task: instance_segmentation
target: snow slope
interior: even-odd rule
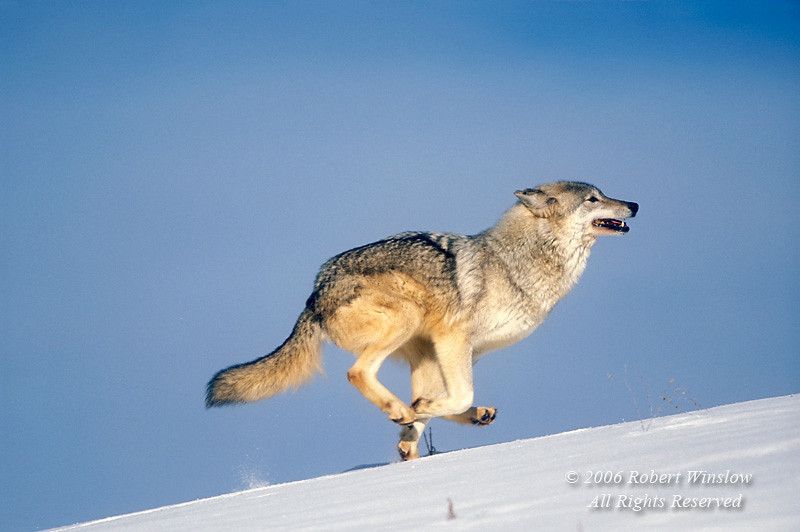
[[[257,489],[76,525],[62,529],[125,530],[255,530],[273,529],[362,530],[391,529],[550,529],[571,530],[669,528],[717,528],[726,530],[755,527],[765,530],[800,530],[800,394],[729,405],[693,412],[441,454],[408,463],[399,463]],[[694,484],[687,478],[691,471],[706,471],[713,476],[698,476]],[[598,483],[585,484],[589,472],[599,472]],[[567,481],[574,470],[578,480],[574,484]],[[676,500],[690,508],[675,507]],[[712,508],[696,507],[708,503]]]

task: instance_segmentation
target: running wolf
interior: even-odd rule
[[[496,408],[473,405],[472,365],[485,353],[517,342],[537,328],[557,302],[568,293],[583,272],[591,249],[598,236],[624,234],[630,230],[624,219],[637,215],[638,204],[610,198],[588,183],[562,181],[514,192],[518,200],[494,226],[472,237],[448,233],[407,232],[343,252],[327,261],[318,272],[313,290],[289,337],[269,355],[219,371],[207,385],[206,407],[259,400],[300,385],[320,369],[322,340],[328,340],[357,357],[346,376],[352,385],[401,428],[398,450],[403,460],[418,458],[418,440],[431,418],[442,417],[459,423],[487,425],[495,421]],[[410,364],[412,401],[406,404],[377,380],[377,373],[384,360],[391,355]]]

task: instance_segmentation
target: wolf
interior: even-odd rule
[[[321,345],[325,339],[354,354],[357,359],[346,375],[351,385],[401,427],[398,449],[402,461],[419,457],[418,441],[430,419],[440,417],[463,424],[488,425],[496,419],[496,407],[473,406],[473,364],[484,354],[520,341],[539,326],[557,302],[569,292],[584,270],[592,247],[599,236],[624,234],[630,231],[625,219],[635,216],[639,207],[636,203],[610,198],[590,183],[561,181],[515,191],[517,201],[494,226],[476,235],[427,232],[405,232],[338,254],[324,263],[316,277],[313,290],[290,335],[275,351],[249,362],[232,366],[217,372],[207,385],[206,407],[260,400],[299,385],[321,370]],[[377,380],[378,369],[389,356],[408,362],[411,373],[411,403],[404,402]]]

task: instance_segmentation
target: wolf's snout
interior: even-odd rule
[[[638,203],[632,202],[626,202],[628,208],[630,209],[631,213],[631,217],[635,217],[638,211],[639,207]]]

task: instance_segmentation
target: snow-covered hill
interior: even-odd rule
[[[399,463],[262,488],[86,523],[63,529],[205,530],[330,529],[376,530],[437,528],[518,530],[545,529],[574,530],[664,528],[717,528],[726,530],[755,527],[765,530],[800,530],[800,394],[741,403],[672,416],[575,431],[538,438],[441,454],[406,463]]]

